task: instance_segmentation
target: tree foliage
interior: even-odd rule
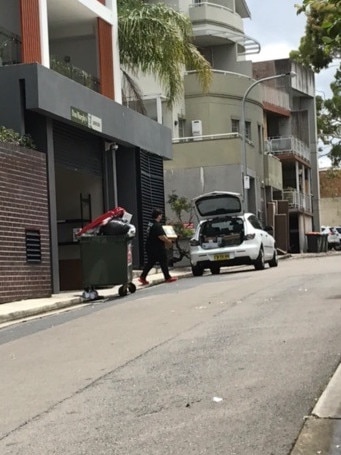
[[[290,53],[290,57],[298,62],[308,66],[316,72],[328,67],[333,62],[341,57],[341,0],[302,0],[302,4],[296,6],[298,15],[304,13],[307,19],[305,34],[301,39],[299,49]],[[331,85],[332,95],[332,99],[324,99],[318,95],[316,98],[317,122],[318,134],[319,138],[330,150],[329,154],[333,166],[339,166],[341,162],[341,65],[336,72],[334,81]]]
[[[340,58],[341,54],[341,4],[340,0],[303,0],[302,5],[296,5],[298,14],[305,13],[307,20],[305,34],[301,39],[298,51],[292,51],[290,57],[298,61],[311,67],[315,72],[319,72],[321,69],[325,68],[336,58]]]
[[[332,162],[332,166],[339,166],[341,163],[341,72],[339,69],[336,73],[334,82],[331,85],[332,94],[333,94],[332,98],[326,100],[319,96],[316,97],[317,119],[317,126],[319,138],[320,138],[324,145],[330,147],[329,155]]]
[[[175,100],[179,98],[183,91],[183,72],[184,68],[197,71],[199,80],[204,92],[208,89],[212,77],[210,64],[200,53],[192,42],[192,26],[189,18],[164,4],[150,4],[142,0],[118,0],[118,29],[121,64],[134,75],[139,71],[156,76],[165,89],[169,105],[173,104]]]

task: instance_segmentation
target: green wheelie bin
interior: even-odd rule
[[[133,277],[132,250],[132,238],[122,235],[103,235],[85,236],[80,236],[80,249],[81,261],[82,279],[85,292],[92,291],[99,287],[104,287],[117,285],[121,285],[118,291],[120,296],[126,296],[128,292],[133,293],[136,291],[136,286],[132,281]]]

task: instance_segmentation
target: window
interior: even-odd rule
[[[184,118],[180,118],[179,116],[178,121],[178,133],[180,138],[185,137],[185,128],[186,120]]]
[[[245,122],[245,138],[251,141],[252,137],[251,139],[251,122]]]
[[[240,123],[238,119],[232,119],[231,122],[231,127],[232,133],[239,133],[240,127]]]
[[[263,130],[261,125],[258,125],[258,149],[259,153],[263,153],[263,140],[262,142],[263,136]]]
[[[254,228],[259,229],[263,229],[263,227],[261,223],[255,215],[252,215],[248,217],[248,221],[251,223]]]

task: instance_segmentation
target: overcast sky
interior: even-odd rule
[[[261,44],[261,52],[251,57],[252,61],[258,61],[285,58],[289,57],[289,52],[298,48],[300,42],[300,38],[304,35],[306,20],[304,14],[297,15],[295,5],[301,0],[246,0],[251,12],[251,19],[245,19],[244,22],[245,33],[257,41]],[[325,94],[327,98],[331,96],[331,92],[329,86],[337,69],[333,67],[316,74],[315,82],[317,94],[321,95]]]

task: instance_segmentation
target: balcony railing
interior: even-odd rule
[[[55,58],[56,57],[51,57],[50,66],[53,70],[81,84],[82,85],[87,87],[97,92],[101,91],[100,90],[100,83],[98,79],[92,75],[81,69],[73,65],[69,62],[62,61]]]
[[[294,209],[303,210],[307,212],[312,212],[312,196],[304,193],[302,193],[296,190],[289,190],[287,189],[283,191],[283,199],[288,201],[290,209]]]
[[[0,28],[0,66],[15,64],[21,63],[21,42],[19,36],[16,35],[8,31],[1,27]]]
[[[176,143],[181,143],[197,141],[204,141],[224,139],[235,139],[240,137],[240,133],[222,133],[220,134],[202,135],[183,137],[177,138],[173,138],[172,142],[175,144]]]
[[[310,150],[308,146],[303,142],[297,138],[293,136],[289,137],[268,138],[268,142],[270,143],[271,153],[275,155],[286,154],[292,154],[302,158],[308,162],[310,162]]]

